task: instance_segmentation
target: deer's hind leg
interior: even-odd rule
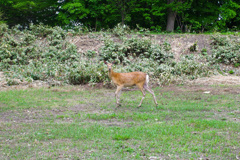
[[[152,89],[146,84],[145,83],[143,87],[150,93],[151,93],[154,99],[154,101],[156,105],[157,108],[158,104],[159,103],[157,103],[155,95]]]
[[[141,106],[146,94],[144,90],[144,88],[142,84],[137,84],[138,87],[141,91],[143,95],[142,99],[141,100],[139,105],[138,106],[138,107],[142,107]]]

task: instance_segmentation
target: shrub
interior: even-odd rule
[[[104,63],[96,63],[89,61],[85,60],[81,60],[79,64],[68,73],[70,74],[67,75],[69,83],[72,84],[78,84],[95,83],[102,82],[106,80],[108,76],[108,74],[107,69]]]
[[[138,57],[143,58],[150,58],[153,60],[155,60],[160,63],[163,63],[167,61],[172,58],[173,58],[173,54],[170,51],[169,47],[156,45],[152,44],[151,40],[150,39],[145,37],[141,38],[137,37],[133,37],[129,38],[123,38],[121,43],[114,42],[113,40],[105,39],[104,44],[100,51],[100,56],[102,60],[110,61],[114,61],[114,60],[120,63],[128,63],[129,59]]]
[[[213,68],[210,67],[212,67],[209,63],[203,62],[200,61],[203,59],[201,56],[197,56],[191,55],[189,56],[182,56],[180,61],[174,65],[174,71],[173,69],[172,73],[179,76],[186,76],[190,78],[191,79],[195,79],[199,77],[202,77],[207,76],[211,74]]]
[[[240,63],[240,42],[239,38],[236,38],[232,37],[231,40],[228,36],[224,36],[216,35],[217,36],[212,36],[212,41],[213,39],[212,45],[213,49],[212,50],[212,56],[210,60],[213,62],[211,63],[217,63],[232,64],[236,66],[236,64]]]
[[[229,37],[220,35],[221,34],[216,34],[218,35],[212,35],[211,37],[212,41],[211,45],[216,46],[214,47],[223,46],[229,45]]]
[[[122,44],[116,43],[112,40],[108,39],[105,39],[104,44],[105,45],[101,48],[100,52],[100,56],[101,60],[109,61],[113,61],[115,60],[123,62],[122,61],[124,60],[125,54],[123,50],[124,50],[124,48]]]
[[[196,41],[192,46],[190,46],[189,50],[192,52],[196,52],[198,50],[198,46]]]
[[[67,31],[73,34],[74,35],[80,35],[86,33],[90,32],[89,31],[89,29],[85,26],[80,25],[76,26],[72,29]]]
[[[43,37],[43,38],[48,36],[49,35],[53,33],[53,29],[50,27],[42,24],[36,25],[30,24],[29,28],[30,28],[31,33],[33,33],[37,36],[39,37]]]
[[[0,25],[0,36],[3,36],[5,32],[6,33],[8,29],[8,26],[6,24],[2,23]]]
[[[5,71],[8,77],[14,79],[18,79],[22,80],[26,79],[26,81],[33,80],[40,80],[47,81],[51,79],[56,80],[67,81],[67,73],[71,70],[73,65],[78,62],[80,56],[77,52],[76,46],[66,41],[66,36],[65,31],[58,27],[51,27],[40,25],[35,26],[31,25],[29,30],[19,31],[17,25],[11,29],[7,29],[2,38],[1,36],[0,53],[0,70]]]
[[[205,48],[204,47],[201,51],[202,56],[203,55],[207,55],[207,49]]]
[[[151,49],[152,49],[151,53],[151,57],[152,59],[157,61],[159,64],[162,63],[167,63],[169,60],[174,58],[173,53],[169,52],[171,50],[169,49],[164,46],[163,47],[161,46],[153,45]]]
[[[120,24],[118,24],[112,29],[112,33],[116,36],[117,36],[121,37],[130,33],[131,31],[129,27],[130,26],[124,25],[123,25],[119,23]]]
[[[131,37],[133,38],[128,38],[124,39],[123,44],[124,49],[123,50],[125,54],[126,57],[130,56],[130,55],[134,57],[139,57],[142,53],[144,56],[145,57],[150,57],[152,43],[150,39],[148,38],[142,37],[144,38],[135,37]]]

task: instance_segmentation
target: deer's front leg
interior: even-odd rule
[[[119,93],[123,87],[122,84],[121,86],[117,86],[117,89],[115,93],[116,101],[117,107],[120,105],[119,100]]]

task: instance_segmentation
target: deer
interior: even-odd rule
[[[149,75],[143,72],[135,72],[121,73],[117,73],[113,71],[112,66],[115,63],[107,63],[105,60],[104,62],[108,68],[108,76],[117,87],[117,88],[115,92],[116,102],[116,108],[120,106],[121,105],[119,102],[119,94],[123,87],[128,87],[135,86],[135,85],[139,88],[143,95],[139,105],[138,104],[138,108],[141,107],[141,106],[146,94],[144,89],[145,89],[151,94],[152,94],[156,107],[158,106],[155,95],[152,89],[148,86],[149,80]]]

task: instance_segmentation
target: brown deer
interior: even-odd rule
[[[148,85],[149,80],[149,76],[145,73],[141,72],[137,72],[121,73],[117,73],[112,70],[112,67],[113,63],[107,63],[105,60],[104,62],[108,67],[108,73],[109,77],[116,86],[117,84],[117,89],[115,93],[117,107],[120,105],[119,100],[119,93],[123,87],[128,87],[136,85],[141,91],[143,95],[143,96],[138,107],[141,107],[142,102],[146,95],[144,89],[145,89],[151,93],[154,99],[156,106],[156,108],[158,104],[157,103],[156,98],[154,93]]]

